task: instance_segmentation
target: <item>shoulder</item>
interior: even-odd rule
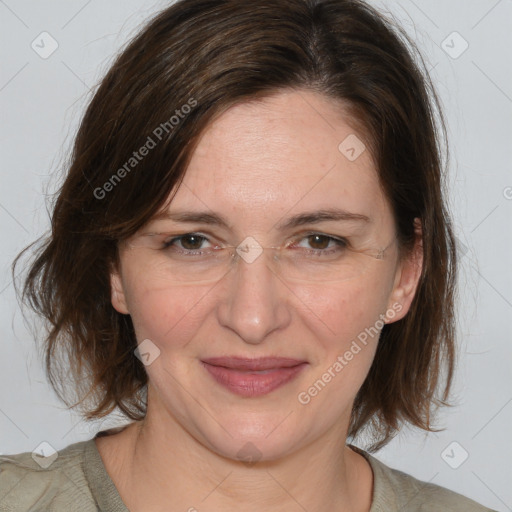
[[[0,512],[14,512],[31,510],[96,512],[97,508],[86,478],[84,470],[84,454],[87,444],[94,441],[84,441],[70,445],[48,457],[43,457],[35,453],[27,452],[11,455],[0,455]]]
[[[462,495],[441,486],[419,480],[410,475],[387,466],[376,458],[360,449],[352,446],[359,453],[365,457],[371,465],[374,475],[374,493],[372,507],[370,512],[399,511],[407,510],[409,512],[437,512],[441,510],[445,512],[493,512],[493,511]]]

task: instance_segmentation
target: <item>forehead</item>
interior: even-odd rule
[[[381,190],[369,150],[364,150],[362,136],[355,131],[340,105],[322,95],[308,91],[285,91],[264,99],[239,104],[229,109],[210,124],[201,137],[191,159],[183,181],[185,186],[181,186],[172,200],[169,210],[201,208],[219,212],[236,219],[257,218],[260,223],[274,222],[282,215],[318,208],[339,208],[371,216],[385,216],[390,213]]]

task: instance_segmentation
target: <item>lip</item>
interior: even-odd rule
[[[273,357],[256,358],[219,357],[206,359],[201,361],[204,367],[217,382],[236,395],[247,397],[253,397],[265,395],[283,386],[295,378],[308,365],[306,361],[289,358]]]

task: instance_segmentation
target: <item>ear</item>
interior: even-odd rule
[[[387,323],[391,323],[401,319],[406,315],[409,310],[417,289],[422,272],[423,262],[423,244],[421,220],[415,217],[414,222],[415,240],[414,247],[404,259],[398,263],[396,271],[393,289],[388,302],[388,311],[392,310],[396,314],[387,320]]]
[[[119,313],[124,314],[129,314],[123,285],[122,278],[118,269],[113,267],[110,274],[111,298],[111,302],[113,306]]]

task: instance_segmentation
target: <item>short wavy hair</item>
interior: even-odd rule
[[[118,313],[111,304],[109,274],[118,263],[118,243],[134,234],[154,216],[180,184],[197,141],[209,123],[233,105],[292,89],[318,92],[341,106],[359,130],[373,157],[383,192],[392,206],[402,258],[415,245],[414,218],[422,220],[423,269],[412,307],[402,320],[384,326],[371,369],[355,399],[348,436],[353,438],[365,428],[371,430],[371,452],[385,445],[405,422],[432,432],[432,410],[448,403],[455,358],[454,299],[456,275],[456,251],[450,219],[445,203],[446,129],[440,102],[418,48],[396,22],[359,0],[179,0],[153,18],[116,58],[87,107],[77,133],[64,182],[52,202],[51,231],[22,252],[14,262],[13,271],[28,248],[33,256],[20,293],[21,299],[47,320],[44,347],[47,374],[53,388],[68,407],[78,407],[86,419],[101,418],[118,408],[128,419],[143,419],[147,404],[147,375],[143,364],[133,355],[137,344],[130,316]]]

